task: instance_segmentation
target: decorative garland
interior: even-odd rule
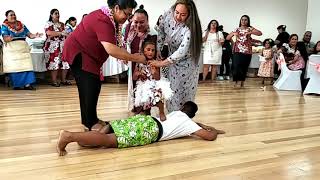
[[[11,23],[7,20],[5,20],[3,24],[3,25],[8,27],[9,30],[17,34],[18,33],[20,33],[24,31],[24,25],[19,21],[14,22],[16,23]]]
[[[122,28],[122,24],[118,24],[118,26],[114,19],[114,15],[112,10],[108,7],[104,6],[102,8],[101,6],[101,11],[106,15],[108,16],[114,26],[115,30],[115,35],[117,42],[117,46],[120,47],[124,47],[123,41],[123,37],[121,32]]]

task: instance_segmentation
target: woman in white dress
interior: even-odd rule
[[[224,42],[224,37],[222,33],[223,32],[218,31],[219,24],[217,20],[211,20],[205,32],[203,39],[204,45],[203,64],[204,64],[203,69],[203,81],[205,81],[209,71],[210,65],[211,67],[211,80],[215,80],[217,75],[217,65],[221,65],[222,55],[222,46]]]

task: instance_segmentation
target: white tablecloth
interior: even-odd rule
[[[316,72],[309,69],[313,66],[315,65],[310,64],[310,61],[315,64],[320,64],[320,55],[312,55],[308,57],[310,58],[309,59],[306,64],[306,69],[305,78],[310,78],[310,76],[313,75],[311,74]],[[317,71],[316,73],[318,73]]]
[[[258,69],[260,67],[260,63],[261,63],[259,60],[259,55],[261,55],[261,53],[254,53],[256,54],[252,54],[251,62],[250,63],[249,68],[256,69]]]
[[[33,64],[34,72],[43,72],[47,71],[46,66],[45,60],[44,57],[44,53],[30,53],[31,55],[32,60]]]

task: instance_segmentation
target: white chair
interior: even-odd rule
[[[296,91],[300,91],[302,90],[300,78],[302,71],[295,71],[289,70],[285,62],[284,56],[281,52],[278,60],[279,64],[280,62],[281,72],[280,76],[274,84],[273,87],[277,89],[278,90]]]
[[[320,59],[320,55],[311,55],[307,64],[306,74],[307,78],[311,78],[310,79],[304,92],[304,94],[320,94]],[[319,69],[317,69],[318,67]]]

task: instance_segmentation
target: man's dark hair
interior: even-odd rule
[[[193,118],[198,110],[198,108],[197,104],[191,101],[186,102],[183,106],[183,107],[181,111],[187,114],[189,118]]]

